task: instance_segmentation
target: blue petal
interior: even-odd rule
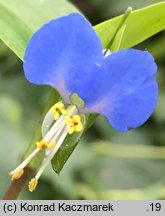
[[[157,68],[151,55],[146,51],[140,51],[131,49],[123,50],[113,53],[108,57],[103,60],[102,53],[102,49],[100,41],[89,22],[78,14],[73,14],[54,20],[41,27],[33,36],[28,44],[25,54],[24,61],[24,69],[26,78],[31,82],[35,84],[45,84],[50,85],[56,88],[67,102],[69,102],[69,98],[72,93],[77,93],[84,100],[86,105],[82,112],[95,112],[100,113],[106,116],[112,126],[119,131],[126,131],[131,128],[136,128],[145,122],[149,117],[153,111],[157,100],[158,91],[157,84],[155,80],[155,75]]]
[[[125,132],[132,128],[136,128],[145,122],[149,118],[153,111],[156,104],[157,99],[158,95],[158,89],[157,84],[155,80],[155,75],[157,68],[153,58],[149,52],[145,51],[141,51],[133,49],[129,49],[125,50],[121,50],[117,52],[113,53],[104,60],[104,69],[102,73],[101,81],[97,83],[99,89],[94,92],[98,96],[90,99],[90,103],[84,111],[101,113],[108,119],[113,128],[120,131]]]
[[[85,85],[83,84],[90,80],[91,71],[97,71],[94,69],[102,60],[102,47],[99,39],[96,34],[91,25],[84,17],[79,14],[74,13],[67,16],[62,17],[51,21],[43,26],[34,34],[29,42],[25,53],[24,62],[24,70],[26,78],[31,82],[35,84],[50,85],[56,88],[66,101],[69,101],[69,95],[78,91],[79,88],[82,91]]]

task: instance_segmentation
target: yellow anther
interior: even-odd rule
[[[39,142],[36,142],[36,144],[37,148],[42,149],[42,148],[46,148],[48,144],[47,143],[44,139]]]
[[[72,127],[70,127],[68,131],[68,134],[73,134],[74,132],[74,128]]]
[[[66,109],[61,109],[61,113],[64,115],[68,115],[66,114],[68,113]]]
[[[50,149],[54,147],[56,143],[55,141],[51,141],[50,143],[47,143],[44,139],[39,142],[36,142],[36,144],[37,148],[41,149],[45,148]]]
[[[71,134],[75,132],[80,132],[82,129],[83,128],[80,116],[78,115],[73,115],[73,117],[67,117],[69,116],[65,117],[65,121],[68,126],[70,127],[68,133]]]
[[[57,113],[54,113],[54,120],[58,120],[58,119],[60,116],[59,112],[55,112]]]
[[[49,149],[53,148],[56,144],[56,142],[54,141],[52,141],[48,144],[47,144],[46,148]]]
[[[81,119],[79,115],[74,115],[73,118],[75,131],[78,132],[80,132],[82,129],[83,128],[82,125]]]
[[[36,178],[32,178],[29,183],[28,187],[30,192],[33,192],[36,188],[38,184],[38,180]]]
[[[23,175],[24,171],[23,169],[19,169],[17,170],[12,174],[11,175],[12,180],[17,180],[18,179]]]
[[[61,102],[59,102],[57,103],[51,107],[50,111],[54,114],[54,119],[57,120],[59,118],[60,114],[66,115],[67,114],[67,110],[65,109],[64,108],[64,104]]]

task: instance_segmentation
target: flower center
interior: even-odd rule
[[[38,183],[38,180],[41,175],[47,166],[61,146],[65,139],[68,134],[72,134],[76,132],[80,132],[83,128],[81,118],[77,113],[78,111],[76,106],[75,105],[71,105],[67,107],[67,109],[64,108],[64,104],[62,102],[58,102],[50,108],[50,109],[46,115],[42,125],[42,134],[43,138],[41,141],[37,141],[36,143],[36,147],[32,153],[14,170],[10,173],[12,180],[16,180],[18,179],[23,175],[25,166],[33,159],[40,150],[44,149],[45,151],[45,156],[39,169],[36,175],[29,183],[29,191],[34,191]]]

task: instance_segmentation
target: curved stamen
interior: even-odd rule
[[[67,135],[68,131],[68,126],[65,126],[63,129],[62,133],[61,133],[57,142],[57,144],[54,148],[50,153],[49,155],[45,157],[42,163],[40,168],[37,173],[35,177],[31,179],[31,181],[29,183],[28,188],[29,186],[29,191],[31,191],[31,192],[35,190],[37,186],[38,182],[38,180],[44,171],[46,167],[47,167],[49,163],[52,159],[62,144]]]
[[[58,141],[56,145],[49,155],[44,159],[43,163],[40,168],[36,176],[35,175],[35,179],[36,179],[38,180],[41,175],[51,160],[62,144],[64,140],[67,135],[68,131],[68,127],[66,126],[65,126],[61,136],[60,136]]]
[[[42,148],[42,144],[41,143],[41,148],[39,148],[39,144],[34,150],[18,167],[9,173],[9,174],[12,178],[12,180],[16,180],[22,176],[23,172],[23,170],[27,165],[36,155]],[[47,142],[48,143],[51,139],[56,134],[58,130],[62,130],[61,129],[64,125],[65,124],[64,119],[64,118],[62,115],[56,123],[55,121],[55,123],[52,127],[48,132],[44,138],[45,142]],[[49,144],[53,144],[51,142],[48,144],[48,148],[49,148]],[[38,144],[42,142],[37,142]]]
[[[33,191],[37,186],[38,182],[38,180],[43,172],[58,150],[60,148],[68,133],[70,134],[74,132],[80,132],[82,129],[82,124],[80,116],[76,114],[78,111],[76,105],[72,105],[67,108],[67,117],[66,117],[62,114],[54,124],[52,125],[54,118],[49,110],[43,122],[42,129],[43,138],[40,142],[36,142],[37,147],[21,164],[13,171],[9,174],[12,176],[12,179],[17,179],[21,177],[24,171],[23,170],[24,168],[33,158],[41,149],[45,148],[45,157],[42,162],[41,166],[38,171],[36,175],[29,183],[29,191]],[[62,110],[60,112],[62,113],[64,108],[60,103],[60,105]],[[49,131],[46,133],[45,135],[45,131]]]

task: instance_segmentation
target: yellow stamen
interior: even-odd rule
[[[36,142],[36,144],[37,148],[42,149],[42,148],[46,148],[48,144],[47,143],[43,138],[40,142]]]
[[[82,124],[77,124],[79,125],[75,126],[75,130],[76,132],[80,132],[81,131],[83,127],[82,128]]]
[[[28,187],[30,192],[33,192],[36,188],[38,184],[38,180],[36,178],[32,178],[29,183]]]
[[[67,115],[67,110],[63,109],[62,108],[61,112],[63,115]]]
[[[83,128],[80,116],[78,115],[73,115],[73,117],[70,117],[66,116],[65,119],[66,124],[70,127],[68,131],[69,134],[71,134],[75,132],[80,132],[82,129]]]
[[[68,134],[73,134],[74,132],[74,128],[72,127],[70,127],[68,131]]]
[[[57,120],[60,116],[59,112],[54,112],[54,120]]]
[[[75,115],[72,117],[74,121],[81,122],[81,119],[79,115]]]
[[[57,103],[51,107],[50,111],[54,114],[54,119],[57,120],[59,118],[60,114],[66,115],[67,114],[67,110],[64,109],[64,104],[61,102],[59,102]]]
[[[11,175],[12,181],[15,180],[19,179],[22,175],[23,175],[24,171],[23,169],[19,169],[17,170],[12,174]]]
[[[54,141],[52,141],[48,144],[47,144],[46,148],[49,149],[53,148],[56,144],[56,142]]]
[[[39,142],[36,142],[36,144],[37,148],[41,149],[45,148],[50,149],[54,147],[56,143],[55,141],[52,141],[48,144],[44,139]]]

